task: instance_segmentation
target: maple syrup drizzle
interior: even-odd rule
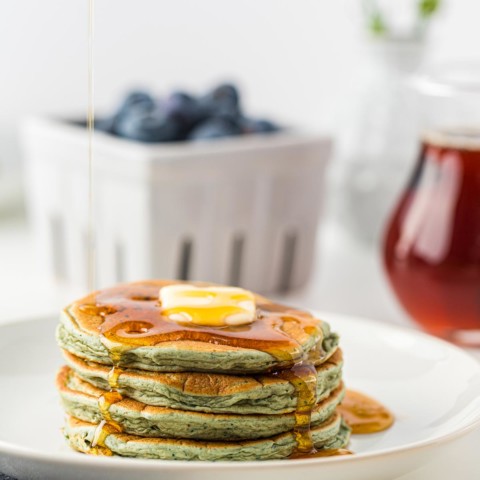
[[[119,387],[119,383],[118,383],[120,375],[124,372],[123,371],[120,367],[115,366],[114,365],[110,371],[109,371],[107,379],[109,386],[111,390],[117,390]]]
[[[295,418],[294,433],[296,441],[296,446],[294,454],[311,454],[316,452],[312,439],[311,428],[311,415],[317,399],[317,372],[315,367],[309,360],[295,365],[290,369],[279,372],[277,375],[282,378],[288,380],[295,390],[297,401],[296,409],[294,414]]]
[[[98,450],[92,453],[99,455],[112,455],[112,453],[105,444],[105,441],[109,434],[116,433],[121,433],[123,430],[122,426],[112,418],[110,411],[112,405],[123,400],[122,394],[115,389],[118,388],[118,378],[121,373],[121,370],[114,366],[109,373],[108,378],[109,385],[111,386],[111,391],[106,392],[99,397],[98,402],[98,407],[103,418],[103,419],[95,429],[94,440],[91,447]]]
[[[118,381],[120,376],[124,371],[115,364],[109,372],[107,379],[109,384],[110,390],[99,397],[98,402],[98,407],[103,418],[102,422],[97,426],[94,438],[96,439],[95,444],[98,445],[104,449],[107,448],[104,443],[107,436],[111,433],[121,433],[123,430],[122,426],[112,418],[110,411],[112,405],[123,400],[123,396],[118,390],[119,386]],[[118,359],[114,354],[113,358]],[[120,357],[118,357],[119,362]]]
[[[102,420],[96,428],[94,433],[94,437],[90,448],[88,453],[95,455],[112,456],[113,452],[106,446],[106,440],[109,435],[114,433],[118,433],[114,426],[108,424],[106,420]]]
[[[341,405],[336,408],[352,430],[352,434],[367,434],[376,433],[388,429],[394,422],[394,416],[388,409],[376,400],[359,392],[348,389]]]
[[[118,433],[122,431],[121,425],[112,419],[110,411],[111,406],[116,403],[123,399],[122,395],[118,391],[105,392],[100,398],[99,396],[98,404],[99,408],[104,420],[110,425],[114,427]]]
[[[88,0],[88,95],[87,118],[88,152],[88,213],[87,236],[87,283],[89,291],[93,291],[95,287],[95,264],[96,260],[94,223],[93,212],[94,203],[93,174],[93,148],[94,126],[94,75],[93,54],[94,32],[94,0]],[[101,413],[104,418],[96,428],[94,434],[93,441],[89,453],[96,455],[112,456],[113,452],[105,445],[105,441],[109,434],[115,431],[118,432],[118,424],[112,420],[109,410],[112,399],[109,395],[115,395],[115,392],[107,392],[99,398],[98,405]],[[105,307],[93,309],[85,306],[83,312],[88,315],[99,315],[104,316],[111,313],[110,309]]]
[[[105,305],[85,304],[79,305],[79,309],[83,314],[94,316],[98,315],[104,317],[111,314],[115,313],[117,310],[113,307]]]
[[[112,418],[110,410],[112,405],[123,400],[122,394],[118,391],[119,385],[119,378],[123,371],[120,367],[114,365],[109,372],[107,378],[110,390],[98,398],[98,406],[103,419],[101,423],[97,427],[95,433],[96,443],[101,449],[95,454],[102,454],[111,455],[112,453],[105,445],[106,437],[111,433],[121,433],[123,430],[122,426]],[[104,453],[105,449],[111,453]]]
[[[87,237],[87,282],[88,290],[92,292],[95,288],[95,270],[96,256],[94,222],[94,196],[93,173],[93,150],[94,128],[94,60],[93,56],[94,32],[94,0],[89,0],[88,7],[88,96],[87,119],[88,151],[88,214]]]

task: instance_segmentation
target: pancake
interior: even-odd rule
[[[212,413],[263,414],[276,414],[294,412],[297,402],[294,385],[277,375],[245,376],[218,374],[210,374],[199,372],[160,373],[135,370],[122,370],[116,379],[116,390],[123,395],[148,405],[167,407],[184,410]],[[109,378],[111,367],[85,361],[64,350],[64,359],[80,378],[95,386],[106,390],[110,389]],[[317,367],[317,402],[328,396],[330,392],[340,385],[343,362],[341,350],[337,350],[332,357]]]
[[[265,438],[292,430],[295,426],[295,414],[261,415],[217,414],[195,412],[162,407],[149,406],[131,399],[126,398],[108,405],[107,415],[110,422],[121,427],[121,432],[148,437],[181,438],[201,440],[216,440],[227,441]],[[57,385],[66,413],[79,419],[97,424],[106,418],[99,405],[99,400],[105,401],[106,391],[93,386],[82,380],[68,367],[63,367],[57,377]],[[332,415],[344,396],[344,386],[340,385],[325,399],[312,409],[311,424],[314,426],[324,422]]]
[[[187,440],[148,438],[106,431],[102,440],[102,446],[91,447],[97,431],[97,425],[79,420],[73,417],[68,417],[64,429],[64,434],[70,446],[74,449],[84,453],[97,454],[110,454],[131,457],[172,460],[232,461],[248,461],[282,459],[287,458],[296,450],[296,442],[294,433],[290,432],[259,440],[252,440],[237,442],[214,442]],[[328,450],[342,448],[348,444],[350,431],[337,412],[327,421],[313,428],[311,432],[314,445],[318,449]]]
[[[309,355],[313,363],[320,364],[333,354],[338,344],[338,337],[331,332],[328,324],[315,318],[309,313],[289,307],[277,305],[261,297],[256,297],[257,308],[255,321],[251,325],[225,328],[180,325],[164,316],[158,300],[161,287],[180,282],[156,281],[146,281],[118,286],[96,292],[73,303],[62,312],[60,325],[57,331],[57,341],[62,348],[81,358],[96,363],[150,371],[193,372],[197,371],[241,374],[258,373],[287,368]]]
[[[329,325],[307,312],[278,304],[244,290],[203,283],[186,284],[174,281],[146,281],[122,285],[98,291],[72,303],[62,313],[56,337],[67,364],[57,375],[57,384],[64,410],[68,416],[64,431],[68,442],[73,448],[85,453],[163,459],[229,461],[280,459],[295,454],[310,455],[315,449],[332,450],[343,447],[348,443],[350,430],[344,423],[337,409],[345,394],[342,376],[343,361],[336,334],[331,332]]]

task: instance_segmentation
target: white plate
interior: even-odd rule
[[[393,478],[417,468],[441,453],[448,444],[480,423],[480,365],[472,358],[454,346],[420,333],[357,318],[325,314],[324,318],[339,332],[346,362],[345,377],[349,387],[360,390],[379,399],[395,413],[397,420],[393,427],[385,432],[368,436],[355,436],[350,445],[357,455],[316,459],[237,463],[218,463],[184,462],[93,457],[72,452],[65,446],[60,430],[64,418],[54,386],[55,371],[62,362],[54,340],[55,319],[38,319],[0,326],[0,471],[21,479],[118,480],[137,478],[144,480],[167,478],[171,480],[181,479],[212,480],[212,475],[225,474],[229,480],[262,479],[275,475],[276,480],[299,478],[305,480],[322,478],[335,479],[369,480]]]

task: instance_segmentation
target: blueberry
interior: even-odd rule
[[[224,138],[239,135],[243,132],[238,124],[230,119],[222,117],[215,117],[203,121],[189,133],[188,139],[196,141],[213,139],[218,138]]]
[[[121,126],[125,121],[126,117],[139,112],[150,112],[156,108],[156,103],[153,97],[149,93],[140,90],[136,91],[132,91],[128,94],[125,97],[116,110],[116,111],[112,118],[112,124],[108,132],[122,136],[122,133],[120,132]]]
[[[279,126],[268,120],[264,119],[258,119],[246,118],[242,118],[240,123],[242,128],[243,133],[249,134],[250,133],[272,133],[280,131],[281,129]]]
[[[133,91],[126,95],[123,101],[117,110],[116,114],[121,116],[129,112],[134,109],[140,109],[143,111],[149,111],[153,110],[156,106],[155,100],[149,93],[142,91]]]
[[[204,140],[228,137],[251,133],[270,133],[278,131],[282,128],[267,119],[255,119],[244,117],[241,110],[239,91],[235,85],[227,83],[218,86],[199,99],[183,91],[176,91],[172,93],[161,103],[156,101],[148,92],[140,90],[131,91],[123,100],[113,116],[95,119],[95,126],[97,130],[115,134],[121,137],[144,142],[163,142],[185,140]]]
[[[177,120],[183,123],[188,130],[190,128],[203,119],[201,108],[196,98],[184,92],[174,92],[168,97],[162,105],[163,110],[167,117]]]
[[[221,84],[211,91],[210,95],[212,99],[218,102],[230,102],[234,104],[238,105],[240,100],[240,96],[237,87],[231,84]]]
[[[151,111],[132,111],[121,118],[117,121],[116,131],[118,135],[124,138],[150,143],[161,142],[176,141],[182,139],[182,125],[177,121],[166,116],[161,110],[157,108]]]
[[[222,84],[213,89],[213,90],[203,97],[199,101],[204,117],[219,116],[225,116],[223,115],[239,117],[241,113],[240,100],[240,96],[237,88],[231,84]]]

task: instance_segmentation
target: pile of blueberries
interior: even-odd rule
[[[196,97],[186,92],[176,91],[164,99],[158,100],[146,91],[131,91],[123,100],[112,116],[95,120],[95,129],[124,138],[149,143],[182,141],[187,140],[198,141],[235,136],[254,133],[273,133],[282,130],[279,126],[266,119],[256,119],[245,116],[242,111],[238,89],[233,84],[222,84],[202,96]]]

